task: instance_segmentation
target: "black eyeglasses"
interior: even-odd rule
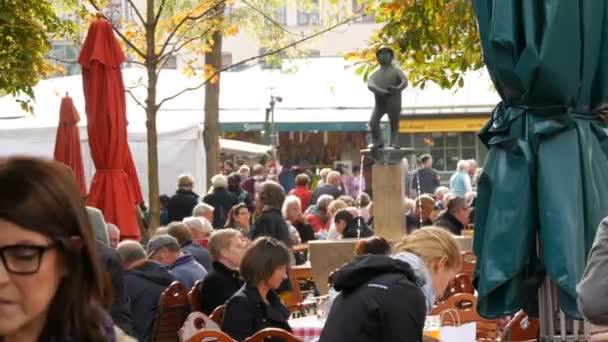
[[[40,268],[42,258],[45,252],[58,247],[54,242],[47,245],[37,245],[19,244],[0,247],[0,255],[5,268],[10,273],[16,275],[29,275],[37,273]]]

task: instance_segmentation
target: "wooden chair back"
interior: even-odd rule
[[[290,270],[289,277],[292,286],[292,290],[287,292],[281,293],[281,298],[284,304],[291,312],[295,312],[299,311],[299,304],[303,301],[303,297],[298,280]]]
[[[514,342],[533,341],[537,341],[539,337],[539,328],[540,330],[539,320],[530,318],[525,312],[519,310],[506,326],[503,333],[502,341]]]
[[[211,320],[212,320],[218,324],[221,327],[223,323],[224,313],[225,309],[225,305],[221,305],[219,306],[213,310],[212,314],[209,316]]]
[[[184,323],[189,312],[188,297],[187,291],[182,283],[175,281],[160,295],[151,341],[158,342],[175,342],[179,340],[178,332]]]
[[[303,341],[287,331],[282,329],[274,328],[267,328],[262,330],[261,330],[256,333],[252,336],[244,340],[244,342],[264,342],[268,338],[277,337],[275,338],[280,338],[285,342],[303,342]]]
[[[474,295],[465,293],[460,293],[452,296],[444,302],[440,303],[431,311],[431,315],[439,315],[450,310],[454,310],[458,317],[454,318],[449,314],[443,314],[442,319],[442,325],[457,325],[459,320],[461,324],[472,322],[476,322],[477,337],[476,335],[477,342],[485,340],[490,341],[495,341],[500,335],[497,321],[489,320],[480,316],[477,311],[477,299]]]
[[[472,251],[464,251],[462,252],[461,253],[461,269],[459,273],[463,273],[470,274],[472,279],[472,276],[475,270],[475,266],[477,257],[475,255]]]
[[[463,293],[474,294],[475,292],[473,285],[472,278],[471,274],[465,273],[459,273],[451,280],[443,294],[439,299],[438,297],[438,302],[444,301],[448,299],[454,295],[459,293]]]
[[[202,283],[202,280],[197,280],[199,281],[196,281],[193,287],[188,294],[188,301],[190,305],[190,311],[193,312],[201,311],[201,295],[200,291]]]
[[[232,339],[229,335],[225,333],[220,330],[202,330],[197,333],[191,337],[187,340],[184,341],[189,342],[204,342],[208,341],[227,342],[237,342],[236,340]]]
[[[185,342],[202,330],[221,330],[218,324],[201,312],[192,312],[187,318],[185,322],[179,332],[180,340]]]

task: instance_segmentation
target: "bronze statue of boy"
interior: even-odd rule
[[[374,93],[375,101],[375,106],[370,121],[370,127],[373,143],[368,147],[372,149],[383,148],[383,143],[380,131],[380,120],[386,114],[388,114],[391,130],[389,146],[393,148],[399,149],[397,142],[399,127],[399,121],[401,110],[401,92],[407,87],[408,83],[407,79],[402,70],[392,64],[394,57],[394,53],[392,49],[388,47],[382,47],[376,53],[377,60],[380,64],[380,68],[371,75],[368,81],[368,89]]]

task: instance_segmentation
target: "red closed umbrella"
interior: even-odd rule
[[[129,165],[130,152],[127,141],[127,128],[125,91],[120,64],[125,61],[125,56],[114,35],[110,23],[99,15],[91,25],[79,56],[79,62],[82,67],[83,87],[85,99],[85,107],[88,120],[88,130],[90,150],[96,169],[88,197],[88,204],[101,210],[104,214],[106,221],[116,224],[121,230],[121,238],[140,240],[140,233],[136,218],[134,191],[126,171]]]
[[[86,187],[80,142],[79,129],[77,124],[80,120],[79,115],[74,105],[71,97],[67,95],[61,101],[59,116],[59,122],[54,151],[54,160],[63,163],[71,168],[75,177],[76,182],[79,187],[82,194],[87,194]]]

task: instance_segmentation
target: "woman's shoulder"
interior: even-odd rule
[[[120,328],[114,325],[114,333],[115,337],[114,341],[117,342],[137,342],[137,340],[123,332]]]

